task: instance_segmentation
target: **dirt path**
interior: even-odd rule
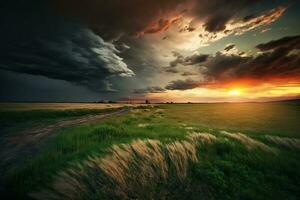
[[[105,114],[89,115],[81,117],[74,119],[60,121],[43,127],[37,127],[30,129],[28,129],[16,135],[6,137],[0,150],[0,158],[4,168],[11,167],[9,166],[15,165],[23,161],[28,157],[34,155],[39,150],[41,145],[48,139],[55,134],[58,129],[62,128],[81,124],[86,123],[91,123],[99,121],[109,117],[121,115],[128,112],[130,109],[125,108],[114,112]]]

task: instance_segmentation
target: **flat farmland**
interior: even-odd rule
[[[299,132],[300,104],[296,102],[282,102],[284,103],[202,104],[163,104],[110,107],[88,107],[78,104],[77,109],[72,105],[54,105],[42,109],[35,104],[30,110],[30,105],[25,105],[26,109],[20,107],[1,111],[2,123],[6,131],[1,140],[1,190],[6,198],[17,199],[207,199],[300,199],[300,170],[300,145]],[[66,107],[71,109],[60,109]]]
[[[0,110],[59,110],[78,109],[96,109],[115,108],[124,106],[124,104],[109,104],[91,103],[0,103]]]

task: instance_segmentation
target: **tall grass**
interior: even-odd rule
[[[221,132],[227,137],[217,137],[209,133],[191,132],[184,139],[166,143],[153,139],[137,139],[128,144],[113,145],[106,156],[93,156],[84,161],[74,165],[68,169],[58,173],[53,182],[48,188],[29,194],[36,199],[76,200],[87,199],[245,199],[254,199],[266,197],[269,199],[273,195],[268,193],[267,187],[274,187],[280,198],[297,195],[297,190],[293,185],[299,182],[297,177],[299,173],[293,174],[294,170],[289,165],[294,162],[284,157],[279,150],[274,154],[275,150],[263,143],[240,133]],[[266,186],[259,186],[260,182]],[[293,164],[299,166],[298,162]],[[283,167],[287,168],[285,172]]]
[[[90,157],[87,161],[59,174],[53,184],[51,189],[33,194],[31,195],[38,199],[103,199],[101,198],[114,199],[164,199],[172,196],[176,197],[180,196],[184,193],[188,193],[189,184],[186,182],[189,175],[190,164],[199,161],[197,155],[197,149],[201,144],[214,142],[215,137],[209,134],[203,133],[189,135],[187,140],[174,142],[165,144],[157,140],[136,140],[129,144],[115,145],[110,149],[110,154],[104,158],[100,157]],[[177,191],[176,188],[182,188]]]
[[[271,152],[275,153],[275,149],[274,149],[259,141],[255,140],[244,134],[240,133],[230,133],[226,131],[221,131],[222,134],[226,136],[234,139],[242,143],[246,148],[250,150],[253,149],[259,149],[267,152]]]
[[[292,138],[283,137],[275,136],[270,136],[268,135],[264,137],[268,140],[266,141],[268,141],[275,144],[282,146],[287,148],[296,149],[300,150],[300,139]]]
[[[265,148],[260,148],[261,142],[242,134],[229,133],[225,136],[199,132],[191,132],[182,139],[169,140],[145,139],[134,139],[131,143],[108,146],[109,150],[91,157],[85,157],[76,164],[70,165],[50,180],[47,187],[44,183],[41,187],[30,190],[30,196],[36,199],[70,199],[74,200],[85,199],[213,199],[259,199],[265,197],[270,200],[273,192],[280,199],[295,199],[300,196],[296,187],[300,173],[296,170],[300,165],[296,158],[300,157],[296,154],[285,154],[284,149],[278,149],[278,154],[268,153]],[[88,138],[92,140],[115,139],[127,138],[129,133],[121,131],[112,126],[102,126],[90,132],[81,133],[79,140],[85,143],[84,139]],[[61,147],[65,149],[68,142],[61,142]],[[72,137],[73,143],[75,135],[67,134],[63,137]],[[107,131],[105,136],[100,135]],[[82,146],[77,149],[84,150]],[[264,147],[272,148],[266,145]]]
[[[179,117],[175,120],[169,116],[172,109],[178,109],[174,107],[157,107],[153,108],[147,107],[132,108],[130,113],[110,119],[105,120],[100,124],[89,124],[72,127],[62,130],[49,142],[44,150],[38,156],[31,158],[27,162],[8,172],[6,180],[7,186],[21,199],[26,198],[28,194],[37,199],[182,199],[299,199],[300,195],[299,185],[300,181],[300,161],[299,152],[292,148],[287,149],[261,135],[260,131],[253,137],[239,133],[235,134],[235,130],[218,126],[211,128],[194,121],[199,118],[206,118],[205,114],[212,116],[211,112],[204,112],[195,105],[188,107],[182,107],[182,111],[171,112],[173,117]],[[253,132],[248,132],[241,123],[236,129],[254,136]],[[226,134],[219,134],[218,129],[231,131]],[[268,152],[276,148],[276,154]],[[186,127],[193,127],[188,131]]]

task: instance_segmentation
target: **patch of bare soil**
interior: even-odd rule
[[[63,120],[43,127],[36,127],[29,129],[17,134],[3,138],[3,144],[0,148],[0,157],[2,165],[1,168],[3,167],[6,168],[12,165],[20,163],[28,157],[33,155],[39,150],[41,145],[49,138],[55,134],[58,129],[71,126],[87,123],[91,123],[100,121],[106,118],[123,114],[129,111],[128,109],[122,109],[115,112],[105,114],[89,115],[74,119],[67,120]]]

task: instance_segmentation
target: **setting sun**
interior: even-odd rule
[[[232,96],[239,96],[240,95],[240,91],[236,89],[234,90],[229,91],[229,95]]]

